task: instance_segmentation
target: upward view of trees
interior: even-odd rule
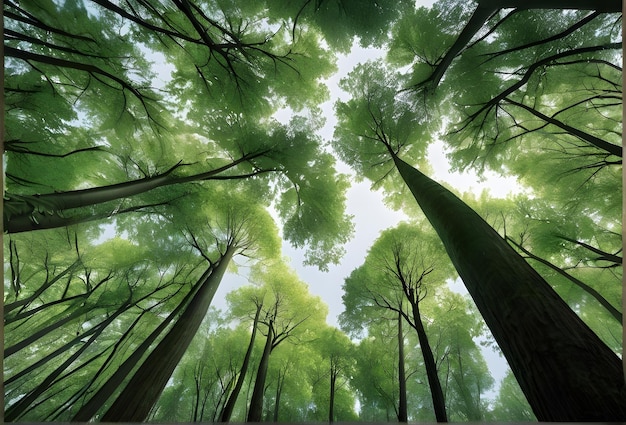
[[[4,25],[4,417],[7,421],[205,422],[320,421],[626,421],[622,344],[622,77],[621,2],[516,2],[439,0],[429,7],[411,2],[340,1],[86,0],[74,1],[10,0],[3,3]],[[361,223],[347,211],[349,185],[365,179],[389,207],[403,211],[406,220],[380,232],[357,264],[344,263],[345,246]],[[433,177],[432,150],[442,142],[451,170],[485,180],[496,174],[518,182],[519,190],[503,199],[488,192],[466,193]],[[326,304],[308,289],[320,285],[342,287],[344,311],[332,327]],[[361,58],[335,88],[337,65],[357,46],[380,49],[380,58]],[[306,276],[306,265],[326,272],[340,264],[351,270],[339,281],[318,282]],[[510,368],[496,377],[486,354],[501,353]],[[301,265],[283,255],[287,246],[303,253]]]

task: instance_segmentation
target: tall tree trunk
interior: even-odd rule
[[[273,420],[276,424],[278,422],[280,405],[280,401],[282,393],[283,386],[285,378],[286,378],[287,370],[281,373],[280,369],[278,372],[277,384],[276,387],[275,400],[273,416]]]
[[[209,267],[203,274],[198,281],[185,297],[158,327],[153,330],[150,334],[115,371],[91,398],[88,402],[84,404],[72,419],[72,422],[89,422],[93,417],[122,383],[141,359],[150,347],[173,320],[178,316],[180,312],[212,273],[212,267]]]
[[[63,227],[72,221],[72,217],[64,217],[59,213],[76,208],[96,205],[110,201],[123,199],[145,193],[160,187],[197,181],[245,178],[264,171],[257,171],[252,173],[235,176],[220,176],[221,173],[260,156],[264,155],[267,151],[260,151],[251,154],[247,154],[224,166],[208,171],[188,176],[172,176],[173,172],[183,165],[179,163],[162,174],[125,182],[110,185],[78,190],[29,196],[17,196],[8,194],[9,199],[4,201],[5,208],[4,217],[5,230],[9,233],[14,233],[35,230]],[[46,212],[39,212],[42,208]],[[36,204],[41,208],[35,208]]]
[[[407,391],[406,380],[404,346],[404,339],[402,322],[403,318],[400,312],[398,314],[398,368],[399,390],[398,422],[406,423],[408,420]]]
[[[269,364],[269,360],[273,345],[274,334],[273,323],[271,320],[268,327],[268,333],[262,356],[258,368],[252,395],[251,398],[247,421],[250,422],[260,422],[262,418],[263,408],[263,402],[265,387],[265,383]]]
[[[624,382],[620,360],[569,307],[540,275],[491,227],[474,211],[449,191],[400,159],[392,152],[395,165],[426,216],[436,230],[461,278],[511,367],[538,420],[545,421],[626,421],[626,395],[623,390]]]
[[[424,361],[434,409],[435,415],[437,422],[448,422],[445,404],[445,399],[437,371],[437,367],[427,335],[421,319],[421,314],[419,308],[419,299],[412,303],[413,322],[417,333],[420,346]]]
[[[235,246],[229,245],[221,257],[218,264],[207,278],[174,325],[141,365],[122,392],[101,419],[104,422],[140,422],[145,420],[156,402],[174,370],[190,344],[205,316],[215,293],[235,252]]]
[[[245,377],[250,363],[251,356],[253,351],[259,318],[262,306],[263,304],[259,303],[255,314],[250,341],[235,385],[223,409],[221,416],[221,422],[229,422],[233,412],[236,401],[245,381]]]
[[[532,253],[521,245],[514,241],[510,237],[505,238],[519,249],[529,258],[539,262],[545,265],[583,290],[589,295],[597,300],[607,311],[610,314],[621,324],[623,319],[622,313],[615,307],[595,289],[568,273],[566,271],[545,259],[538,256]]]

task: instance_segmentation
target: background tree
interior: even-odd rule
[[[263,297],[258,293],[257,288],[250,288],[252,293],[249,296],[255,307],[252,320],[250,336],[247,349],[240,368],[238,372],[236,382],[229,394],[220,416],[220,422],[228,422],[232,415],[233,411],[241,390],[245,382],[247,372],[249,368],[256,338],[263,305]],[[231,311],[231,315],[237,315],[237,303]],[[250,316],[250,311],[245,308],[245,314]],[[243,294],[238,294],[241,298]],[[239,291],[244,291],[244,288]]]
[[[528,404],[512,373],[508,373],[501,382],[500,388],[493,411],[493,418],[504,417],[508,420],[531,421],[536,420],[531,408]]]
[[[263,418],[264,397],[265,393],[271,354],[283,342],[291,340],[298,340],[298,334],[302,334],[310,327],[324,321],[327,313],[326,307],[315,297],[308,293],[306,285],[282,262],[276,262],[266,265],[260,265],[260,269],[255,273],[254,279],[263,284],[258,288],[259,296],[255,298],[253,305],[262,305],[260,317],[258,324],[261,328],[261,332],[265,337],[263,352],[259,361],[251,397],[247,420],[257,422]],[[249,297],[245,297],[245,301],[250,302]]]
[[[377,336],[372,335],[360,340],[358,345],[354,352],[354,357],[356,361],[356,367],[352,382],[353,387],[357,390],[361,407],[359,415],[362,420],[371,421],[398,421],[399,395],[398,371],[397,324],[395,322],[395,335],[387,335],[381,343]],[[394,341],[393,350],[388,349],[392,346],[389,341]]]
[[[337,328],[327,327],[321,330],[318,340],[314,341],[319,361],[315,366],[315,374],[313,378],[313,399],[316,405],[316,420],[328,420],[328,422],[351,420],[355,419],[353,408],[355,399],[353,399],[349,381],[354,367],[354,361],[352,357],[353,345],[349,338]]]
[[[492,384],[483,359],[473,339],[479,337],[482,332],[481,321],[473,319],[463,298],[452,293],[446,287],[446,281],[455,275],[449,264],[442,261],[442,248],[435,236],[423,230],[416,224],[401,223],[397,227],[384,231],[371,248],[363,266],[355,271],[346,281],[344,301],[346,305],[346,312],[342,313],[343,323],[350,328],[367,323],[365,318],[381,314],[381,309],[388,309],[398,314],[414,328],[424,358],[419,362],[421,370],[418,376],[423,377],[429,388],[427,395],[431,407],[439,400],[443,411],[435,417],[440,420],[446,419],[446,399],[464,400],[465,405],[455,404],[454,414],[462,412],[473,418],[480,418],[485,408],[480,402],[481,394],[490,388]],[[432,392],[439,391],[438,400]],[[482,368],[476,368],[472,366],[481,364]],[[432,411],[426,418],[432,418]]]

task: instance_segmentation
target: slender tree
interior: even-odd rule
[[[239,395],[244,384],[246,376],[250,363],[255,341],[260,319],[260,316],[263,305],[260,301],[256,301],[256,309],[251,328],[251,333],[249,343],[240,370],[239,370],[236,383],[228,397],[220,416],[220,422],[229,422]]]
[[[404,319],[402,313],[398,312],[398,372],[399,388],[398,421],[401,422],[408,422],[408,416],[406,374],[405,370],[404,339],[404,335],[402,323]]]
[[[263,289],[266,298],[259,323],[265,330],[265,341],[263,351],[258,365],[247,416],[247,422],[258,422],[262,420],[266,382],[272,352],[281,344],[287,340],[297,338],[297,334],[303,332],[309,322],[315,323],[327,314],[319,304],[319,300],[315,298],[306,292],[306,286],[298,279],[296,275],[283,264],[277,263],[259,271],[258,278],[266,285]]]
[[[354,287],[355,284],[363,286],[365,299],[360,303],[367,303],[392,311],[408,322],[416,332],[422,354],[436,420],[440,422],[448,422],[444,395],[436,361],[422,315],[422,302],[427,292],[436,293],[436,287],[443,283],[445,272],[441,271],[432,276],[435,266],[427,262],[432,258],[434,262],[438,251],[428,246],[428,235],[404,223],[393,229],[386,230],[371,248],[365,263],[366,278],[358,282],[352,277],[345,284],[346,293],[345,300],[357,296],[358,292]],[[400,406],[403,406],[403,392],[406,393],[406,384],[402,384],[404,374],[401,366],[400,371]],[[398,337],[399,351],[403,352],[404,335]],[[398,332],[403,328],[399,322]],[[403,417],[399,415],[399,420],[402,421]],[[401,360],[405,356],[402,352]],[[439,283],[436,279],[442,279]]]

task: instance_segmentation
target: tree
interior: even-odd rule
[[[621,65],[620,61],[621,35],[616,3],[591,4],[585,2],[565,3],[561,2],[512,4],[513,10],[503,10],[501,2],[482,2],[475,8],[443,2],[429,10],[417,10],[404,16],[394,30],[388,62],[399,67],[411,64],[411,73],[405,86],[418,95],[411,98],[447,117],[449,124],[444,126],[441,136],[449,145],[453,168],[462,170],[471,168],[480,173],[489,170],[515,177],[533,191],[534,202],[541,212],[527,210],[526,224],[534,230],[520,228],[533,253],[569,271],[574,266],[582,271],[584,263],[572,264],[556,263],[534,249],[536,244],[547,250],[549,240],[553,245],[550,254],[565,258],[569,249],[549,234],[566,232],[581,235],[580,241],[595,247],[594,236],[604,240],[621,227],[621,199],[614,187],[621,184],[621,138],[619,127],[621,120]],[[540,235],[532,234],[541,227],[536,220],[547,220]],[[597,284],[592,288],[602,293],[610,286]],[[590,282],[606,280],[599,271]],[[589,221],[594,221],[594,230],[590,232]],[[597,196],[602,202],[589,202]],[[558,278],[549,281],[554,287]],[[569,224],[565,225],[563,216],[568,218]]]
[[[313,384],[314,392],[320,398],[314,397],[316,403],[325,404],[316,406],[319,412],[318,420],[327,419],[329,423],[350,419],[346,412],[339,402],[342,393],[349,385],[349,381],[354,365],[354,360],[352,356],[353,344],[345,334],[338,329],[326,326],[320,333],[319,339],[315,340],[315,348],[318,352],[320,361],[315,379]],[[323,387],[327,391],[323,394],[321,393]],[[326,416],[322,416],[322,412],[326,413]],[[354,399],[351,404],[354,405]],[[339,415],[347,415],[342,417]]]
[[[535,200],[551,207],[551,213],[544,215],[555,226],[546,223],[545,230],[564,230],[560,215],[570,218],[567,230],[589,229],[585,221],[592,215],[595,219],[597,237],[604,238],[612,231],[617,233],[621,223],[621,198],[615,188],[621,181],[621,138],[619,127],[621,120],[621,36],[619,20],[619,6],[615,3],[592,4],[587,2],[510,3],[484,2],[470,6],[440,1],[431,10],[419,9],[404,15],[394,30],[388,60],[396,67],[411,66],[403,86],[416,94],[412,99],[434,112],[431,117],[446,115],[447,123],[439,134],[448,143],[452,167],[461,170],[470,168],[480,173],[487,170],[518,178],[519,182],[531,188]],[[581,241],[594,246],[593,234],[587,233]],[[553,240],[553,253],[567,249]],[[539,240],[526,232],[528,242],[533,245]],[[530,222],[539,217],[531,211]],[[589,202],[597,196],[602,202]],[[508,5],[515,9],[500,9]],[[594,285],[597,290],[605,286]]]
[[[255,341],[260,319],[261,311],[263,307],[262,301],[255,296],[252,297],[256,307],[251,327],[252,328],[250,338],[246,352],[238,374],[236,383],[229,395],[220,417],[220,422],[229,422],[240,392],[244,384],[246,376],[250,363]]]
[[[422,317],[420,304],[428,291],[436,292],[435,286],[443,284],[445,273],[437,273],[435,277],[429,276],[437,268],[429,261],[436,256],[436,249],[427,246],[427,242],[419,243],[427,238],[421,233],[407,224],[402,224],[395,228],[384,232],[371,248],[365,263],[366,275],[365,281],[352,279],[346,281],[344,300],[355,296],[353,285],[364,286],[358,292],[365,292],[366,299],[360,301],[394,311],[399,316],[398,332],[400,355],[400,410],[399,421],[406,421],[406,389],[402,383],[405,379],[403,371],[403,355],[404,337],[401,324],[402,320],[406,320],[417,334],[428,378],[436,419],[440,422],[447,422],[447,416],[444,397],[436,363]],[[434,280],[434,285],[429,284]]]
[[[265,293],[259,324],[265,328],[265,341],[262,355],[259,361],[250,402],[247,422],[260,422],[263,416],[263,403],[270,357],[273,351],[282,343],[290,338],[294,338],[296,333],[301,331],[309,321],[314,323],[325,317],[327,313],[320,303],[319,300],[307,293],[306,286],[298,279],[296,275],[283,264],[277,263],[259,271],[258,279],[266,286],[259,289]]]
[[[365,421],[397,421],[402,414],[400,407],[400,380],[404,379],[406,383],[407,404],[407,419],[412,420],[422,417],[419,411],[426,399],[430,411],[425,417],[432,418],[432,407],[428,400],[430,396],[428,391],[424,392],[420,382],[416,379],[409,379],[417,374],[417,370],[423,366],[419,361],[419,355],[416,350],[406,350],[402,358],[398,338],[399,324],[397,317],[373,322],[367,327],[367,335],[359,340],[353,352],[355,366],[350,383],[357,393],[357,398],[360,404],[359,419]],[[417,343],[413,332],[403,332],[404,338],[403,342],[407,347]],[[404,361],[404,376],[401,375],[400,360]]]
[[[527,421],[532,421],[536,420],[531,408],[526,400],[513,375],[509,372],[504,378],[500,386],[500,390],[496,399],[493,413],[496,419],[500,417],[508,420]]]
[[[408,322],[415,331],[423,358],[422,362],[431,400],[437,420],[446,421],[448,412],[468,411],[470,407],[474,410],[468,413],[474,421],[480,419],[483,407],[480,403],[481,393],[489,388],[491,383],[484,361],[473,340],[481,334],[480,322],[472,319],[465,302],[457,298],[446,288],[445,281],[455,276],[451,265],[443,260],[442,247],[434,235],[424,230],[423,225],[402,223],[396,227],[384,231],[369,250],[365,263],[346,280],[344,300],[346,311],[341,315],[344,324],[351,328],[376,315],[381,316],[380,309],[390,310]],[[448,409],[446,400],[462,398],[465,394],[465,406],[456,405],[454,410]],[[478,392],[465,380],[464,361],[466,367],[478,385]],[[401,352],[405,336],[399,334],[398,346]],[[468,366],[482,363],[484,370]],[[463,360],[460,356],[461,349],[466,354]]]
[[[469,298],[452,291],[441,291],[436,302],[427,304],[425,314],[432,318],[429,322],[430,335],[434,335],[433,349],[442,378],[446,402],[451,421],[481,421],[489,417],[489,409],[485,395],[493,387],[494,381],[479,345],[492,340],[478,312]]]
[[[380,170],[381,164],[392,163],[441,239],[454,265],[508,361],[539,420],[574,420],[624,417],[620,363],[616,356],[575,314],[540,276],[483,219],[451,192],[435,182],[400,158],[398,153],[416,144],[417,140],[404,130],[407,124],[418,125],[417,120],[409,118],[412,110],[409,103],[397,96],[397,83],[380,71],[366,66],[353,73],[351,82],[343,85],[354,96],[352,100],[337,105],[341,117],[335,147],[344,159],[366,170],[369,178]],[[581,377],[582,363],[577,363],[586,358],[597,370]],[[572,330],[567,336],[558,330],[566,327]],[[373,163],[379,164],[378,168],[366,169]],[[523,331],[519,323],[533,332]],[[367,145],[367,157],[361,153]],[[376,162],[372,158],[384,158]],[[587,383],[580,386],[581,379]]]

